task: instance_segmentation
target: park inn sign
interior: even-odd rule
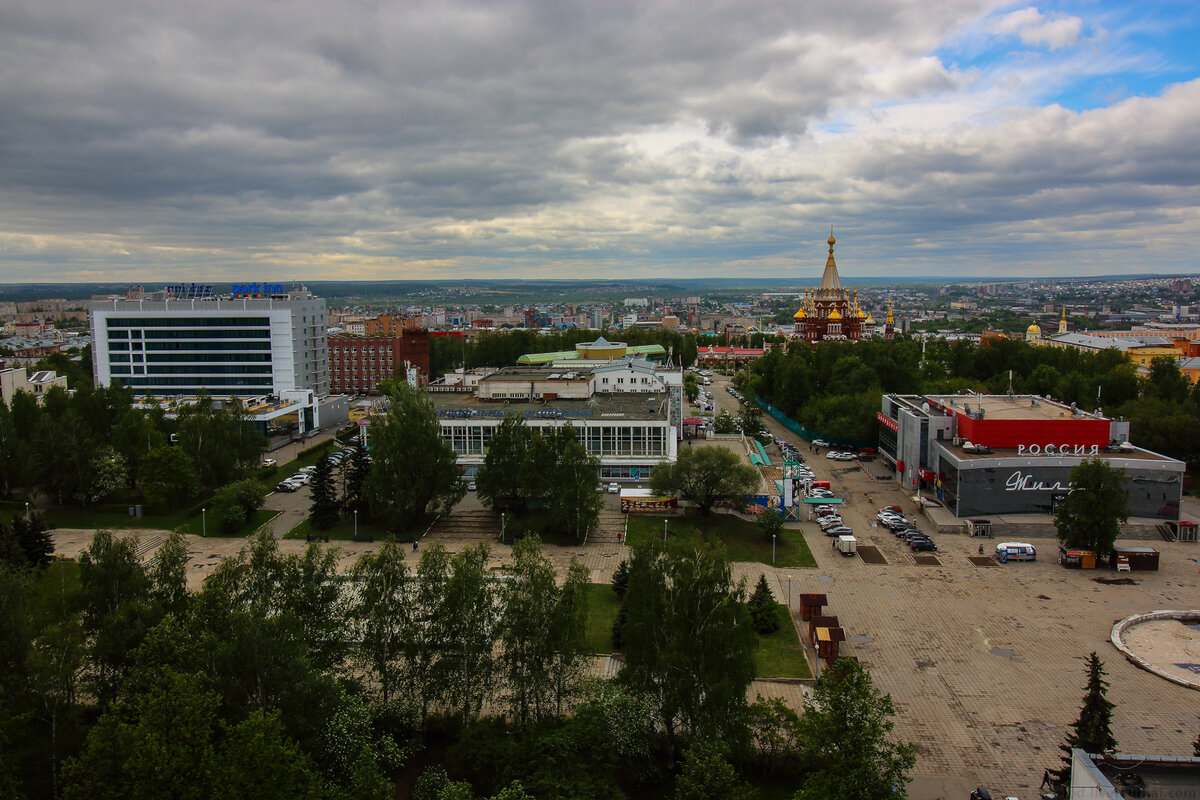
[[[1017,449],[1018,455],[1047,456],[1070,456],[1074,455],[1099,456],[1099,445],[1084,445],[1080,444],[1074,445],[1064,444],[1056,445],[1052,444],[1040,445],[1018,445]]]

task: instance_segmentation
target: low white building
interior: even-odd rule
[[[17,392],[23,391],[33,395],[40,404],[45,394],[52,386],[58,386],[65,391],[67,387],[67,381],[65,376],[60,376],[54,371],[43,370],[35,372],[31,375],[27,375],[27,370],[23,367],[0,370],[0,397],[6,406],[11,406],[13,398]]]

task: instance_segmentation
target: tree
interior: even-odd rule
[[[552,694],[556,714],[562,716],[564,703],[580,691],[583,675],[585,653],[584,653],[589,603],[588,599],[589,571],[576,557],[572,557],[565,579],[558,593],[552,613],[549,630],[551,661],[549,670]]]
[[[191,459],[185,451],[180,448],[161,445],[150,450],[142,459],[139,471],[143,478],[143,492],[148,502],[155,506],[169,511],[185,503],[198,492],[200,485],[199,476]]]
[[[1156,356],[1151,361],[1149,372],[1145,385],[1145,392],[1147,396],[1156,398],[1176,403],[1182,402],[1188,395],[1189,386],[1187,378],[1180,370],[1176,359],[1171,356]]]
[[[683,765],[675,784],[674,800],[752,800],[756,795],[751,787],[738,779],[737,773],[728,760],[727,747],[723,742],[702,739],[694,742],[683,754]]]
[[[753,627],[756,633],[763,634],[769,634],[779,629],[778,617],[776,611],[778,604],[773,597],[764,574],[760,574],[760,579],[747,604],[750,612]]]
[[[370,508],[363,495],[363,488],[371,468],[370,456],[364,448],[356,446],[347,463],[343,463],[342,467],[344,479],[344,492],[342,500],[342,509],[347,516],[351,516],[356,510],[361,518],[370,519]]]
[[[664,462],[655,467],[650,480],[650,488],[657,493],[667,495],[678,495],[696,504],[702,514],[708,514],[719,498],[732,497],[740,500],[757,488],[759,479],[755,469],[741,463],[736,454],[722,447],[706,447],[683,448],[674,464]]]
[[[623,559],[614,572],[611,582],[612,588],[619,598],[624,598],[628,584],[629,578],[629,565],[628,560]]]
[[[441,427],[428,396],[404,382],[386,382],[381,386],[388,390],[389,410],[380,417],[373,417],[372,432],[374,439],[371,470],[364,484],[364,492],[374,517],[387,521],[389,530],[397,532],[409,529],[426,519],[428,515],[445,513],[465,495],[465,485],[461,480],[455,452],[441,437]]]
[[[54,552],[54,544],[42,515],[33,511],[29,516],[14,514],[12,518],[12,532],[28,564],[32,566],[43,566],[49,563]]]
[[[761,417],[761,413],[758,408],[745,401],[740,404],[737,420],[738,427],[744,436],[751,437],[755,437],[764,431],[764,428]]]
[[[484,543],[463,549],[450,560],[450,573],[445,583],[443,601],[444,608],[439,610],[438,621],[442,628],[440,642],[442,649],[437,676],[437,687],[449,706],[458,708],[462,726],[468,729],[492,691],[495,668],[493,652],[497,633],[497,591],[487,572],[488,548]]]
[[[694,373],[690,372],[684,375],[683,385],[684,393],[689,401],[694,403],[700,391],[700,387],[699,382]]]
[[[311,479],[311,492],[312,500],[310,511],[313,527],[319,530],[325,530],[333,526],[339,518],[339,513],[336,492],[333,477],[333,465],[329,457],[325,456],[317,461],[316,468]]]
[[[1070,492],[1060,501],[1054,523],[1057,529],[1058,540],[1069,547],[1094,551],[1099,559],[1106,558],[1112,549],[1121,527],[1127,520],[1130,513],[1129,494],[1126,488],[1124,470],[1112,468],[1105,460],[1097,458],[1084,460],[1070,472]]]
[[[784,527],[784,521],[783,516],[778,510],[772,509],[768,509],[759,515],[755,522],[755,526],[758,531],[766,541],[771,541],[782,534]]]
[[[443,620],[443,616],[455,612],[446,602],[447,579],[450,556],[441,544],[434,544],[423,551],[417,566],[415,580],[415,598],[412,606],[413,622],[403,643],[406,666],[403,676],[405,688],[414,698],[419,714],[422,733],[425,736],[429,707],[438,698],[439,690],[438,676],[440,672],[447,626]]]
[[[746,691],[754,676],[753,650],[756,640],[745,604],[744,583],[734,583],[729,562],[721,551],[689,542],[678,542],[666,547],[656,541],[634,548],[625,603],[627,617],[620,634],[627,662],[619,678],[628,688],[658,697],[658,718],[668,741],[669,755],[679,734],[740,739],[745,733]]]
[[[714,422],[714,433],[723,435],[734,434],[738,432],[738,422],[727,410],[723,410],[716,415]]]
[[[252,478],[225,485],[214,494],[210,507],[216,516],[219,528],[223,534],[231,536],[237,534],[261,507],[265,501],[265,493],[260,483]]]
[[[23,478],[28,444],[22,439],[12,414],[6,404],[0,402],[0,493],[6,498],[11,498],[13,486],[18,484]]]
[[[542,436],[551,441],[554,459],[553,466],[545,477],[548,486],[547,507],[549,511],[549,524],[571,535],[576,542],[582,542],[590,530],[595,527],[604,498],[595,489],[600,461],[587,453],[583,444],[579,442],[572,424],[561,427],[543,431]]]
[[[501,605],[503,609],[500,627],[501,651],[499,665],[506,689],[505,696],[512,715],[522,729],[548,715],[552,706],[551,670],[555,643],[550,639],[558,593],[553,566],[543,553],[540,541],[536,535],[527,535],[514,544],[511,580],[504,585]]]
[[[413,594],[403,550],[394,542],[387,542],[376,553],[366,552],[358,558],[351,573],[357,587],[356,598],[349,613],[361,633],[358,654],[361,662],[379,687],[381,701],[385,706],[392,700],[394,689],[401,684],[404,666],[404,645],[412,636],[411,627],[414,622]]]
[[[187,588],[187,568],[188,554],[185,540],[180,532],[176,531],[169,534],[156,553],[148,574],[151,584],[150,595],[166,613],[181,614],[186,608],[190,595]]]
[[[756,753],[761,770],[769,775],[779,772],[797,773],[801,770],[800,753],[802,741],[800,729],[800,716],[779,697],[764,699],[760,694],[749,709],[749,723],[752,745]]]
[[[890,695],[881,694],[874,686],[868,673],[855,660],[841,658],[828,668],[816,683],[799,724],[804,759],[812,766],[794,800],[859,800],[866,798],[904,798],[910,772],[915,764],[915,755],[911,745],[894,743],[887,739],[893,727],[894,709]]]
[[[1088,676],[1083,703],[1078,719],[1071,725],[1072,731],[1060,749],[1063,753],[1063,766],[1052,773],[1057,783],[1064,786],[1069,784],[1071,771],[1071,750],[1078,748],[1090,754],[1097,754],[1114,751],[1118,745],[1111,730],[1112,712],[1116,706],[1105,697],[1108,684],[1104,679],[1103,664],[1093,650],[1088,659],[1087,666]]]
[[[195,405],[181,412],[178,421],[178,447],[188,453],[194,464],[202,484],[211,487],[223,485],[258,461],[265,443],[263,438],[248,419],[238,400],[233,400],[227,410],[214,408],[210,397],[202,397]]]
[[[532,434],[519,415],[511,413],[505,416],[489,442],[483,464],[476,475],[479,500],[499,512],[523,510],[527,502],[522,479],[525,459],[530,447]]]
[[[97,449],[91,459],[91,469],[92,475],[88,492],[88,500],[92,502],[99,502],[125,487],[128,480],[128,470],[125,458],[111,446],[105,446]]]

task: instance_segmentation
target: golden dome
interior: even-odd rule
[[[858,309],[857,315],[860,320],[863,320],[867,318],[867,314],[860,308],[861,309]]]
[[[828,316],[828,320],[841,320],[842,316],[835,307],[831,311]]]
[[[803,319],[807,316],[801,307],[794,315],[793,319]]]
[[[865,324],[869,325],[873,325],[875,324],[872,316],[868,313],[865,322]]]
[[[827,242],[830,246],[836,244],[836,240],[831,231],[831,234]]]
[[[1026,333],[1040,333],[1041,331],[1040,327],[1035,323],[1030,325],[1027,329]]]

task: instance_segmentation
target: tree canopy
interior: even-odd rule
[[[759,482],[758,473],[753,467],[741,463],[737,455],[724,447],[705,446],[682,448],[675,463],[663,462],[656,466],[651,476],[650,488],[658,494],[677,495],[697,505],[701,513],[708,514],[719,499],[732,498],[739,501],[756,490]]]
[[[1124,470],[1113,468],[1103,459],[1086,459],[1070,471],[1070,491],[1059,503],[1054,522],[1059,541],[1069,547],[1091,550],[1100,558],[1107,557],[1130,513],[1129,494],[1126,488]]]

